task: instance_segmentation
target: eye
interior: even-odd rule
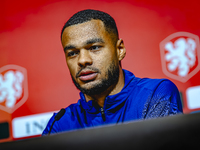
[[[78,54],[78,52],[74,51],[69,51],[67,54],[68,57],[72,57]]]
[[[92,47],[91,45],[90,50],[98,50],[103,46],[95,45],[93,46]]]

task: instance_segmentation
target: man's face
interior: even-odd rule
[[[76,25],[70,26],[65,29],[62,36],[62,44],[65,51],[66,61],[72,78],[77,88],[85,94],[92,95],[99,94],[107,89],[118,81],[119,73],[119,62],[116,45],[112,44],[114,43],[109,34],[105,29],[102,21],[98,20],[92,20],[87,22]]]

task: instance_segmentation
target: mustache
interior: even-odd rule
[[[101,73],[102,72],[98,69],[93,67],[87,66],[89,67],[84,68],[86,67],[80,69],[76,74],[76,78],[78,78],[81,72],[81,71],[86,70],[88,70],[93,71],[97,73]]]

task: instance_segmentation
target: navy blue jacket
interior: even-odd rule
[[[83,93],[80,93],[80,98],[76,104],[72,104],[65,109],[66,111],[63,117],[54,123],[51,133],[73,130],[77,129],[97,126],[107,124],[113,124],[125,122],[125,121],[140,120],[160,117],[182,113],[182,106],[178,89],[172,82],[167,79],[158,79],[140,78],[136,77],[130,72],[123,69],[125,77],[125,85],[122,90],[122,91],[114,95],[110,95],[106,97],[103,109],[93,100],[86,102],[85,98]],[[43,135],[47,134],[49,131],[53,121],[56,114],[55,112],[54,114],[48,123],[44,131],[43,130]]]

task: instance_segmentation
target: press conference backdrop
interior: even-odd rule
[[[176,84],[180,92],[182,98],[184,113],[192,113],[200,110],[200,47],[199,43],[200,29],[200,17],[199,8],[200,2],[196,0],[187,1],[183,0],[172,1],[174,0],[163,1],[157,0],[153,1],[145,0],[39,0],[34,1],[18,0],[0,0],[0,16],[1,20],[0,27],[0,142],[11,141],[40,136],[48,120],[53,113],[61,108],[66,107],[70,104],[76,102],[79,98],[79,92],[74,86],[68,71],[63,50],[60,41],[60,35],[61,29],[64,24],[75,12],[85,9],[95,9],[105,11],[115,18],[119,31],[119,36],[124,40],[127,52],[126,56],[122,63],[123,68],[132,71],[137,77],[163,78],[167,78]]]

